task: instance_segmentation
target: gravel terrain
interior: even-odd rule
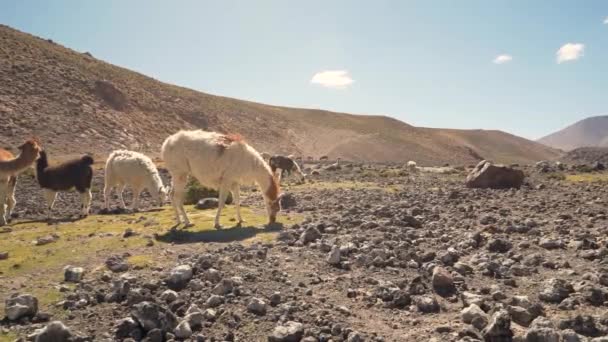
[[[275,240],[248,244],[237,241],[202,243],[166,243],[166,262],[140,269],[122,267],[120,257],[107,259],[100,272],[90,273],[76,267],[65,270],[66,282],[56,283],[64,288],[64,296],[56,305],[63,314],[49,315],[33,308],[32,299],[25,296],[7,299],[7,317],[1,323],[2,329],[47,342],[56,335],[74,341],[350,341],[608,341],[608,329],[608,229],[606,207],[608,192],[602,183],[571,182],[526,168],[526,182],[521,189],[500,190],[472,189],[464,187],[465,171],[448,174],[415,172],[410,169],[377,164],[346,165],[335,171],[317,170],[304,185],[291,184],[284,189],[288,196],[282,201],[286,210],[303,216],[303,222],[282,227]],[[18,184],[18,212],[20,219],[44,218],[43,198],[31,179],[24,175]],[[77,215],[78,196],[62,195],[56,206],[56,216]],[[94,214],[102,207],[102,173],[95,175]],[[262,208],[261,195],[252,191],[244,200],[245,205]]]

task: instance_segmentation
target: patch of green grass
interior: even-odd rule
[[[567,181],[574,182],[608,182],[608,173],[584,173],[580,174],[566,175],[565,178]]]
[[[4,333],[5,332],[0,332],[0,342],[12,342],[18,339],[18,337],[14,332],[10,332]]]
[[[216,209],[198,210],[191,206],[185,207],[193,226],[186,228],[180,226],[174,233],[170,230],[175,224],[174,211],[168,207],[154,211],[117,215],[93,215],[81,220],[50,225],[45,222],[19,221],[11,225],[12,232],[0,234],[0,250],[9,252],[8,259],[0,261],[0,283],[4,284],[0,293],[0,299],[8,296],[10,287],[21,284],[27,285],[18,289],[22,293],[31,293],[38,298],[43,308],[54,314],[61,315],[62,311],[52,305],[63,299],[63,295],[54,287],[63,280],[63,269],[66,265],[83,266],[87,271],[86,277],[104,268],[103,263],[109,255],[122,253],[128,251],[134,255],[127,260],[133,265],[145,268],[154,264],[158,250],[164,248],[164,243],[181,244],[203,242],[225,242],[240,241],[244,243],[274,240],[278,232],[272,229],[264,229],[267,219],[264,212],[245,207],[241,211],[245,223],[240,227],[235,227],[235,206],[226,206],[222,212],[221,223],[225,225],[225,229],[217,230],[213,227]],[[289,215],[278,215],[278,225],[301,222],[302,217],[294,214]],[[47,245],[37,246],[32,243],[35,239],[57,233],[59,239]],[[131,228],[137,235],[123,239],[123,234],[126,228]],[[146,247],[147,242],[153,235],[157,235],[157,244],[152,247]],[[0,300],[0,312],[4,302]]]
[[[147,254],[138,254],[140,255],[136,255],[130,256],[127,260],[129,264],[136,268],[147,268],[153,265],[154,263],[154,259],[153,255]]]

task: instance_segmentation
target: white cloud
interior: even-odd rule
[[[512,61],[513,59],[514,58],[510,55],[503,54],[496,57],[493,61],[493,63],[498,64],[504,64]]]
[[[557,57],[557,62],[558,64],[563,62],[576,60],[583,56],[584,48],[584,44],[576,43],[567,43],[560,48],[556,53]]]
[[[316,73],[312,78],[310,82],[314,84],[318,84],[325,87],[332,88],[343,89],[351,85],[354,81],[346,70],[327,70]]]
[[[606,17],[603,22],[604,24],[608,24],[608,17]]]

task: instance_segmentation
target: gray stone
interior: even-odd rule
[[[38,311],[38,302],[37,298],[29,294],[23,294],[21,295],[15,294],[5,300],[5,309],[6,315],[9,320],[14,321],[19,319],[23,317],[32,317],[36,315]]]
[[[234,282],[230,279],[224,278],[226,279],[223,279],[213,288],[212,293],[219,295],[226,295],[232,292],[234,288]]]
[[[461,316],[464,323],[471,324],[475,318],[479,318],[485,320],[486,324],[489,320],[489,317],[479,306],[475,304],[471,304],[466,308],[461,311]]]
[[[178,296],[177,292],[176,292],[172,290],[166,290],[160,295],[160,299],[165,302],[168,303],[170,303],[176,300],[177,300]]]
[[[247,310],[252,313],[262,316],[266,314],[267,310],[267,305],[265,301],[261,299],[257,298],[252,298],[249,302],[247,306]]]
[[[192,336],[192,330],[188,321],[184,320],[178,324],[174,331],[176,337],[184,339]]]
[[[300,322],[289,321],[284,324],[276,327],[275,328],[270,336],[268,336],[268,342],[300,342],[304,334],[304,327]]]
[[[170,274],[166,280],[167,285],[171,290],[179,291],[185,288],[190,280],[192,279],[193,275],[193,271],[191,265],[179,265],[171,270]]]
[[[72,335],[71,331],[60,321],[53,321],[44,328],[37,332],[35,342],[66,342],[71,341]]]
[[[83,277],[85,272],[84,268],[80,267],[76,267],[69,265],[65,267],[64,268],[64,280],[67,282],[72,282],[76,283],[81,281]]]
[[[552,278],[544,282],[543,289],[538,296],[540,300],[551,303],[559,303],[570,295],[574,290],[572,286],[566,281],[561,279]]]
[[[482,334],[486,342],[503,342],[512,341],[513,333],[510,327],[511,323],[511,319],[508,312],[504,310],[500,310],[493,315],[488,325],[483,329]]]
[[[436,313],[440,311],[440,307],[435,297],[429,296],[420,296],[415,299],[415,303],[418,309],[423,313]]]
[[[106,267],[112,271],[113,272],[117,273],[121,272],[125,272],[129,270],[129,265],[126,260],[120,256],[118,256],[114,255],[107,258],[105,262]]]
[[[301,233],[300,240],[303,244],[307,244],[313,242],[322,237],[321,233],[319,232],[317,228],[312,227],[308,227],[302,234]]]
[[[216,198],[203,198],[198,201],[195,207],[200,210],[211,209],[218,208],[219,204],[219,200]]]
[[[340,265],[341,258],[341,254],[340,249],[338,246],[333,246],[327,257],[327,262],[331,265],[336,266]]]
[[[213,294],[213,295],[210,296],[205,303],[206,306],[212,308],[220,306],[224,301],[223,297],[218,295]]]

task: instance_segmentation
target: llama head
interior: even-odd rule
[[[282,195],[279,194],[280,190],[279,187],[278,182],[275,176],[271,176],[271,180],[270,184],[264,193],[264,197],[267,211],[270,225],[276,223],[276,217],[279,211],[281,210],[280,201]]]
[[[163,203],[167,203],[169,202],[169,198],[170,188],[161,185],[158,189],[157,192],[157,196],[158,206],[161,207],[165,204]]]
[[[42,150],[42,148],[39,139],[35,137],[33,138],[28,140],[17,148],[25,155],[31,156],[35,159],[38,158],[39,154]]]

